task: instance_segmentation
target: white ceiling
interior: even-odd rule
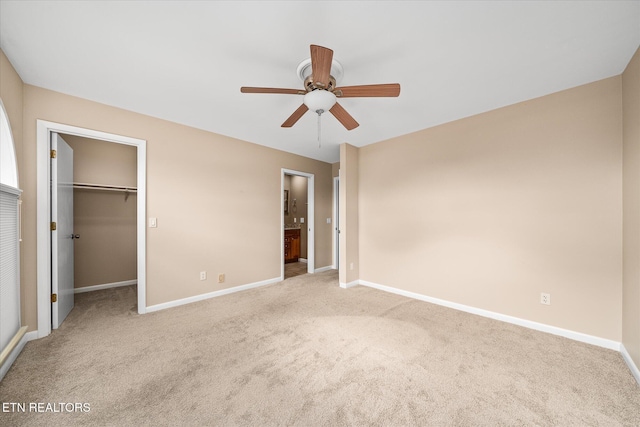
[[[470,1],[466,2],[342,1],[253,1],[127,1],[0,1],[0,45],[25,83],[77,96],[324,161],[338,162],[340,142],[362,146],[622,73],[640,43],[640,1]],[[309,111],[293,128],[285,129],[279,126],[303,102],[300,95],[240,94],[240,86],[303,88],[296,74],[296,66],[309,56],[310,43],[330,47],[345,69],[340,85],[400,83],[402,88],[399,98],[350,98],[339,101],[361,125],[347,132],[332,115],[322,115],[322,149],[317,146],[317,116]]]

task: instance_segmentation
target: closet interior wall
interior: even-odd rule
[[[137,280],[137,254],[136,231],[137,197],[134,191],[126,192],[95,188],[74,188],[74,233],[81,236],[75,242],[74,269],[76,289],[90,286],[115,284]],[[74,183],[88,184],[109,187],[126,187],[135,188],[137,184],[137,152],[136,147],[64,134],[62,136],[74,151]]]

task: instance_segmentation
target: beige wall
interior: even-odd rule
[[[126,193],[98,190],[74,189],[74,232],[82,237],[75,241],[74,271],[75,287],[80,288],[88,286],[115,283],[137,279],[137,227],[136,220],[137,206],[136,193]],[[137,152],[136,147],[69,135],[61,135],[74,151],[74,181],[80,183],[135,187],[137,183]]]
[[[622,342],[636,365],[640,367],[640,48],[635,54],[622,76],[623,122],[623,151],[624,155],[623,172],[623,202],[624,210],[623,215],[624,221],[623,228],[624,250],[622,332]]]
[[[361,148],[359,153],[360,279],[462,304],[617,341],[621,340],[622,190],[622,122],[621,77],[614,77]],[[550,293],[552,306],[540,305],[540,292]]]
[[[332,177],[339,177],[340,163],[338,162],[332,164]]]
[[[360,230],[359,220],[360,216],[358,196],[359,190],[359,155],[360,149],[344,142],[340,147],[340,162],[339,177],[340,181],[339,194],[340,233],[339,250],[340,254],[339,267],[339,280],[341,285],[349,285],[361,278],[360,273]]]
[[[86,138],[73,135],[61,134],[74,151],[74,181],[82,183],[137,187],[137,149],[133,146]]]
[[[25,315],[32,331],[36,324],[36,118],[147,140],[147,215],[158,218],[158,228],[147,229],[147,306],[206,293],[225,288],[276,278],[280,275],[281,168],[287,168],[315,174],[316,189],[316,218],[331,217],[331,164],[310,159],[166,121],[32,86],[24,85],[24,96],[25,216],[24,265]],[[331,265],[331,226],[319,220],[316,226],[315,250],[317,267]],[[214,280],[218,273],[226,273],[226,282],[220,285]],[[209,280],[199,281],[199,271],[208,271]]]
[[[75,240],[74,271],[74,278],[75,288],[128,281],[137,279],[136,209],[136,195],[129,197],[126,201],[122,193],[102,191],[75,189],[74,194],[74,233],[80,235],[80,239]]]

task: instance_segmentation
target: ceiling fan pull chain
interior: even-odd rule
[[[318,145],[320,149],[321,147],[321,113],[318,113]]]

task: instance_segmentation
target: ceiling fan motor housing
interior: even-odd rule
[[[300,79],[305,83],[305,87],[307,87],[307,83],[306,81],[312,74],[312,69],[311,58],[307,58],[298,65],[297,70],[297,74]],[[334,81],[333,87],[335,87],[335,82],[340,81],[343,76],[344,72],[341,63],[334,59],[332,59],[331,64],[330,74]]]

